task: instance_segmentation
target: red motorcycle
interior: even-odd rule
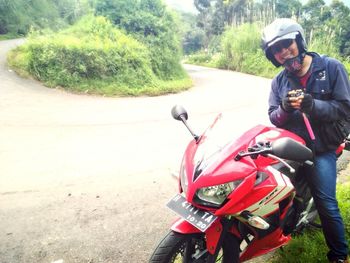
[[[198,263],[223,262],[227,263],[242,262],[267,253],[287,244],[291,240],[291,232],[301,232],[307,225],[320,226],[314,223],[317,213],[307,187],[302,190],[298,199],[302,199],[302,204],[297,210],[295,204],[297,190],[293,185],[298,170],[305,166],[312,165],[313,154],[311,150],[306,147],[303,139],[287,130],[261,125],[252,128],[233,141],[232,133],[226,132],[227,138],[223,134],[228,130],[224,127],[220,129],[221,115],[217,117],[211,126],[200,136],[196,135],[187,124],[188,114],[182,106],[173,106],[172,113],[174,118],[183,122],[194,138],[188,145],[182,160],[179,176],[179,193],[170,200],[167,206],[181,216],[171,225],[171,230],[158,245],[151,257],[150,262],[164,263],[173,262]]]

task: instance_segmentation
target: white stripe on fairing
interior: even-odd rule
[[[263,216],[270,214],[278,209],[278,203],[275,203],[280,200],[286,195],[292,191],[294,187],[291,182],[289,178],[277,170],[270,166],[267,169],[272,173],[277,183],[277,186],[263,198],[251,206],[243,210],[249,210],[247,211],[253,212],[254,215]],[[272,193],[273,193],[267,200],[266,198]],[[272,200],[276,200],[276,202],[271,202]],[[263,204],[262,205],[259,203],[263,202]]]
[[[276,179],[278,187],[279,186],[286,186],[286,183],[282,176],[282,174],[277,170],[270,166],[268,166],[267,169],[268,170],[273,174],[275,179]]]

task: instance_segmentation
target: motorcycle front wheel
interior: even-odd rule
[[[203,263],[210,262],[209,257],[211,257],[206,248],[206,244],[204,234],[182,234],[172,231],[170,231],[159,244],[153,253],[149,262],[152,263]],[[224,244],[217,257],[211,262],[217,262],[224,263],[228,262],[233,263],[238,262],[238,254],[234,255],[231,252],[239,249],[235,238],[228,238]],[[237,249],[231,249],[234,245]]]

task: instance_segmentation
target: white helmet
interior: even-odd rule
[[[281,66],[281,64],[277,62],[272,53],[270,47],[280,40],[289,39],[295,39],[299,50],[300,55],[305,53],[307,49],[303,28],[295,21],[289,18],[279,18],[274,21],[270,24],[264,28],[262,36],[262,48],[264,52],[266,57],[277,67]]]

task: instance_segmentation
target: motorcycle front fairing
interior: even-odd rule
[[[239,134],[239,129],[233,132],[228,130],[228,126],[222,121],[222,115],[219,115],[212,124],[202,135],[198,143],[194,140],[189,143],[185,152],[180,169],[179,179],[180,192],[182,192],[188,203],[206,211],[214,213],[219,208],[196,203],[194,199],[197,190],[204,187],[213,186],[223,183],[230,182],[234,177],[232,177],[232,171],[236,171],[236,180],[241,180],[242,174],[253,174],[256,170],[254,162],[250,160],[239,162],[225,161],[232,156],[234,152],[238,153],[242,149],[246,148],[249,142],[249,139],[242,146],[242,142],[238,143],[232,140]],[[205,230],[208,251],[212,254],[215,252],[216,246],[223,229],[223,227],[218,217],[206,231]],[[179,218],[173,224],[171,228],[173,231],[184,234],[189,233],[201,233],[202,231],[191,222],[187,222],[186,218]]]
[[[222,121],[222,117],[220,114],[214,122],[203,134],[198,143],[194,140],[190,142],[185,152],[181,166],[180,173],[180,189],[186,199],[186,202],[199,209],[210,212],[218,216],[208,229],[205,231],[208,251],[213,254],[216,248],[217,242],[222,232],[222,225],[219,219],[224,216],[229,215],[237,215],[242,211],[250,207],[253,211],[259,208],[253,206],[270,200],[263,200],[277,189],[279,183],[272,177],[267,179],[260,188],[256,184],[259,172],[267,172],[268,167],[276,161],[269,158],[259,156],[257,159],[247,157],[235,162],[234,158],[239,152],[244,151],[253,145],[261,141],[273,141],[282,137],[290,137],[303,144],[305,144],[301,138],[287,131],[277,128],[258,125],[243,133],[240,133],[238,128],[233,125],[231,120],[229,123]],[[202,232],[196,226],[183,219],[178,219],[173,225],[172,230],[182,233],[191,233]],[[281,177],[282,185],[278,190],[282,195],[276,197],[284,197],[294,187],[284,182],[288,181]],[[225,194],[215,199],[203,200],[204,193],[208,195],[218,189]],[[272,213],[276,207],[271,205],[268,211],[260,210],[261,215]],[[281,237],[278,243],[273,246],[276,247],[283,243],[288,242],[286,238]],[[281,233],[275,233],[275,235],[281,235]],[[243,134],[240,137],[236,134]],[[235,233],[238,237],[240,233]],[[284,193],[280,191],[283,188]],[[254,190],[255,194],[251,195]]]
[[[194,141],[190,142],[185,152],[180,172],[181,186],[185,193],[187,201],[192,202],[196,192],[200,188],[223,184],[232,181],[241,179],[243,175],[252,174],[256,169],[254,162],[250,160],[239,162],[232,162],[232,156],[248,146],[250,140],[242,141],[234,140],[238,133],[232,123],[228,127],[223,120],[222,115],[219,115],[214,122],[203,134],[200,138],[199,144]],[[212,207],[194,203],[199,207],[206,209],[214,210],[218,207]],[[187,183],[183,182],[184,177],[187,177]]]
[[[185,152],[180,171],[180,187],[185,194],[187,201],[202,209],[213,211],[217,211],[220,216],[220,211],[224,202],[215,204],[210,204],[210,202],[201,202],[198,194],[200,189],[221,185],[234,182],[234,188],[232,193],[235,193],[235,203],[240,203],[241,199],[253,188],[257,177],[258,167],[266,167],[277,161],[264,157],[260,157],[256,159],[249,158],[243,158],[239,161],[235,161],[234,158],[240,151],[245,151],[249,147],[261,141],[268,141],[272,142],[277,139],[283,137],[290,137],[304,144],[304,142],[300,137],[285,130],[262,125],[258,125],[243,133],[238,132],[240,129],[234,126],[231,121],[228,123],[224,121],[220,114],[214,122],[201,137],[199,143],[192,141],[188,146]],[[237,134],[243,134],[238,137]]]

